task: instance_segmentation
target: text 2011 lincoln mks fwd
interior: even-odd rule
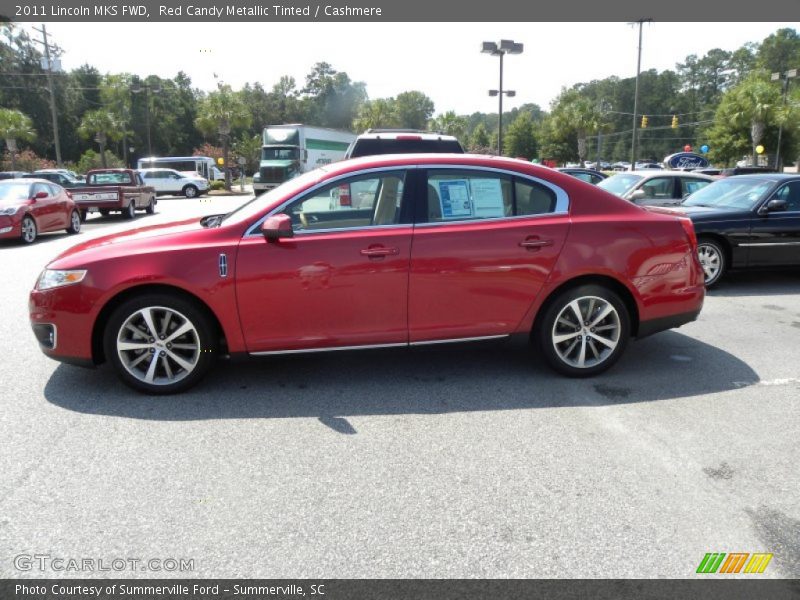
[[[172,393],[191,387],[210,369],[218,355],[243,356],[407,346],[505,338],[515,334],[529,335],[551,367],[568,376],[588,376],[607,370],[620,356],[629,340],[695,320],[703,304],[704,287],[691,220],[680,215],[646,210],[568,175],[518,160],[483,156],[426,154],[370,157],[335,163],[299,177],[225,215],[136,229],[82,243],[61,255],[44,269],[30,296],[30,318],[43,352],[56,359],[85,366],[110,361],[125,383],[146,393]]]

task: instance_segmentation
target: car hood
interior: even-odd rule
[[[747,217],[751,215],[751,211],[734,208],[724,208],[704,206],[692,206],[682,205],[676,208],[695,221],[707,221],[724,220]]]
[[[99,237],[76,245],[59,255],[50,263],[49,268],[73,268],[96,261],[124,255],[128,256],[160,249],[167,249],[175,243],[185,244],[192,235],[200,234],[209,231],[200,224],[199,217],[182,221],[155,225],[132,229]]]

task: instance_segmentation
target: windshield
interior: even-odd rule
[[[616,174],[604,180],[598,184],[598,187],[618,196],[622,196],[638,182],[642,179],[642,176],[633,174]]]
[[[266,147],[262,149],[262,153],[261,160],[295,160],[299,155],[299,149],[296,147]]]
[[[225,215],[221,221],[242,222],[250,219],[260,214],[269,206],[281,198],[288,197],[301,191],[317,182],[325,173],[324,169],[318,168],[295,178],[291,179],[266,193],[256,197],[238,208],[232,212]]]
[[[773,182],[768,180],[734,177],[717,181],[692,194],[682,204],[686,206],[705,206],[721,208],[752,209],[772,186]]]
[[[9,183],[7,184],[0,184],[0,201],[16,201],[28,199],[30,185],[27,183]]]

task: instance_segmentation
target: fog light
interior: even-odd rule
[[[55,325],[49,324],[34,324],[32,327],[37,340],[42,347],[53,350],[56,346],[57,336]]]
[[[10,232],[12,229],[12,227],[6,227],[4,228],[0,228],[0,234],[2,234]]]

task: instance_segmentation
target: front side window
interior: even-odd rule
[[[293,203],[283,212],[291,217],[294,232],[390,225],[399,223],[401,202],[403,195],[405,171],[393,171],[389,173],[365,175],[344,180],[328,185]]]
[[[780,199],[787,202],[787,211],[794,212],[800,212],[800,181],[796,181],[787,184],[780,188],[775,195],[775,199]]]
[[[651,179],[642,184],[643,185],[639,188],[645,192],[645,198],[652,199],[669,199],[673,198],[673,190],[674,178],[662,178],[660,177]]]

